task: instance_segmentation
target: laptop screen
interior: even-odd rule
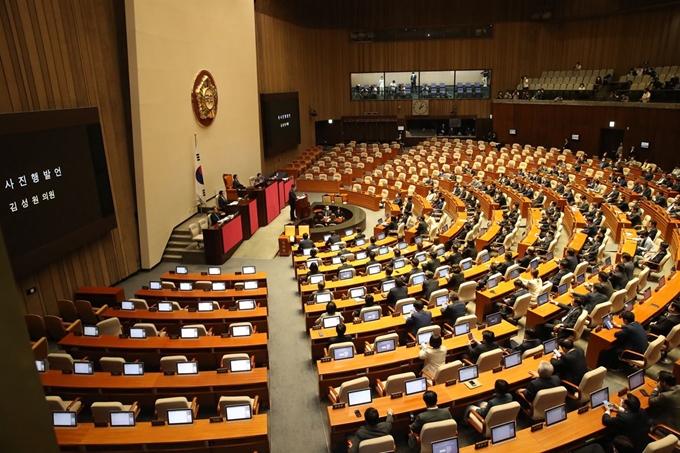
[[[519,352],[512,353],[508,355],[503,357],[503,364],[506,369],[512,368],[521,364],[522,363],[521,352],[517,351]]]
[[[193,413],[191,409],[167,409],[167,419],[168,425],[172,425],[193,424]]]
[[[385,293],[394,288],[396,284],[395,280],[390,280],[383,282],[381,286],[381,292]]]
[[[250,404],[241,404],[239,405],[225,406],[225,417],[226,421],[248,420],[252,419],[252,412]]]
[[[258,282],[256,281],[248,281],[244,282],[244,289],[247,290],[253,290],[258,289]]]
[[[418,334],[418,344],[427,344],[434,333],[432,330],[424,332]]]
[[[404,267],[406,263],[404,259],[400,259],[393,262],[393,268],[396,269],[400,269]]]
[[[355,233],[354,232],[353,229],[349,229],[345,230],[345,236],[350,236]]]
[[[181,328],[181,338],[189,339],[193,339],[198,338],[198,328],[194,327],[185,327]]]
[[[383,240],[385,239],[386,235],[386,233],[382,232],[378,234],[376,238],[378,241]]]
[[[438,269],[439,273],[439,275],[438,273],[439,278],[443,278],[448,277],[448,276],[450,272],[450,268],[447,266],[443,266]]]
[[[591,272],[594,275],[598,273],[599,273],[599,266],[593,266]]]
[[[548,427],[560,422],[565,421],[567,417],[567,413],[566,404],[562,404],[546,410],[545,412],[546,426]]]
[[[70,411],[52,411],[53,425],[55,427],[77,427],[77,416],[76,412]]]
[[[558,348],[558,339],[556,338],[551,338],[543,343],[544,349],[544,354],[547,355],[551,353]]]
[[[303,256],[310,256],[312,248],[305,248],[301,250],[303,251],[302,252]]]
[[[530,262],[529,267],[533,269],[538,267],[539,261],[539,260],[537,257]]]
[[[366,270],[368,275],[374,275],[379,273],[383,270],[382,269],[380,264],[374,264],[369,266],[368,266]]]
[[[328,241],[331,236],[331,234],[324,234],[323,237],[323,241]]]
[[[403,315],[407,315],[414,311],[415,309],[414,304],[412,303],[408,303],[403,305],[402,306],[402,313]]]
[[[419,378],[411,380],[405,381],[405,393],[407,396],[411,395],[425,392],[427,389],[427,384],[426,379],[424,376],[423,378]]]
[[[171,302],[158,302],[158,311],[161,312],[172,312],[173,310],[173,306]]]
[[[426,261],[427,257],[427,256],[426,252],[419,252],[414,255],[414,260],[419,263]]]
[[[93,337],[98,337],[99,335],[99,328],[96,326],[84,326],[83,329],[83,334],[84,336]]]
[[[606,329],[611,330],[613,327],[613,318],[611,314],[607,314],[602,317],[602,324]]]
[[[366,244],[366,243],[365,239],[357,239],[356,242],[356,246],[362,246]]]
[[[566,293],[567,291],[568,284],[566,283],[565,283],[558,286],[557,289],[558,296],[560,296]]]
[[[336,257],[332,257],[331,261],[333,265],[336,265],[341,264],[342,260],[343,259],[339,256],[334,256]]]
[[[411,276],[412,280],[411,280],[413,285],[420,285],[424,282],[425,276],[425,275],[421,273]]]
[[[183,375],[198,374],[198,363],[194,361],[190,361],[186,362],[176,362],[176,370],[178,375]]]
[[[540,306],[548,302],[549,298],[549,294],[547,293],[548,292],[540,294],[537,298],[537,302],[538,306]]]
[[[609,257],[609,256],[605,258],[605,266],[611,266],[612,262],[611,257]]]
[[[221,275],[221,268],[219,267],[209,267],[208,270],[208,274],[211,275]]]
[[[604,401],[609,401],[609,394],[608,387],[605,387],[590,394],[591,406],[592,409],[596,408],[603,405]]]
[[[443,307],[447,305],[449,299],[447,294],[445,294],[438,296],[435,301],[436,305],[436,306]]]
[[[330,293],[320,293],[315,295],[316,303],[327,303],[331,301],[332,299],[332,294]]]
[[[450,438],[431,443],[432,449],[432,453],[459,453],[458,440],[457,436]]]
[[[470,324],[466,322],[467,323],[463,323],[454,325],[454,334],[455,336],[459,336],[464,335],[470,332]]]
[[[231,329],[231,333],[233,337],[246,337],[251,335],[251,329],[249,325],[243,325],[241,326],[233,326]]]
[[[478,378],[478,368],[476,364],[471,366],[463,367],[458,370],[459,381],[462,382]]]
[[[135,310],[135,306],[133,302],[124,300],[124,301],[121,302],[121,309],[124,310]]]
[[[397,245],[398,249],[401,250],[402,250],[408,247],[408,244],[405,242],[399,242]]]
[[[340,316],[331,316],[333,317],[329,317],[323,318],[323,328],[332,328],[336,326],[341,323],[341,319]]]
[[[75,361],[74,364],[74,374],[91,375],[93,374],[93,362],[89,361]]]
[[[112,411],[109,413],[110,417],[110,427],[135,427],[135,416],[133,411]]]
[[[495,444],[513,439],[516,437],[516,430],[515,421],[510,422],[492,427],[491,430],[492,444]]]
[[[641,369],[632,374],[628,376],[628,387],[630,391],[640,387],[645,384],[645,370]]]
[[[502,317],[501,312],[496,312],[498,313],[493,313],[486,316],[486,321],[487,327],[490,327],[501,323]]]
[[[46,367],[45,360],[35,360],[36,368],[38,372],[44,372],[46,371]]]
[[[545,257],[546,261],[548,261],[552,260],[554,256],[552,252],[548,252]]]
[[[647,287],[649,288],[646,288],[643,294],[643,301],[647,301],[651,296],[652,292],[651,287]]]
[[[366,311],[362,313],[362,318],[363,322],[368,322],[375,321],[380,319],[380,312],[379,308],[374,310],[366,310]]]
[[[377,341],[375,345],[376,346],[376,350],[377,354],[386,352],[393,351],[396,349],[396,340],[393,338],[389,339],[388,339]]]
[[[242,274],[247,275],[256,273],[256,266],[243,266],[242,269]]]
[[[123,374],[127,376],[137,376],[144,375],[144,364],[140,362],[126,362],[123,366]]]
[[[147,337],[147,332],[145,328],[132,327],[130,330],[129,334],[130,338],[137,339],[146,339]]]
[[[576,276],[576,281],[578,285],[583,284],[585,280],[585,273],[583,273]]]
[[[387,246],[383,246],[378,249],[378,255],[383,255],[388,253],[389,252],[389,248]]]
[[[471,268],[473,264],[471,259],[467,258],[469,259],[462,260],[460,263],[461,268],[463,271],[468,270]]]
[[[416,236],[414,239],[415,243],[418,244],[422,243],[423,241],[423,237],[421,236]]]
[[[246,300],[241,300],[237,301],[237,305],[239,310],[250,310],[255,309],[255,301],[250,299]]]
[[[209,312],[214,310],[214,306],[212,301],[205,301],[201,302],[198,302],[198,311],[201,312]]]
[[[365,288],[363,287],[359,287],[357,288],[351,288],[349,291],[350,298],[355,299],[363,299],[365,296]]]
[[[666,279],[665,276],[661,276],[658,281],[658,288],[659,290],[665,286]]]
[[[160,281],[150,281],[149,284],[149,288],[152,290],[160,290],[162,289],[162,285]]]
[[[348,270],[343,270],[339,272],[339,279],[342,280],[350,279],[353,277],[353,273],[351,269],[346,269]]]
[[[331,244],[330,250],[334,252],[339,251],[340,249],[340,245],[334,244],[332,246]]]
[[[371,403],[372,401],[371,388],[358,390],[352,391],[347,392],[348,403],[349,408],[350,407],[367,404]]]
[[[215,291],[225,291],[226,289],[226,282],[212,282],[211,287],[212,290]]]
[[[483,254],[481,262],[484,263],[488,262],[490,259],[490,255],[488,253],[484,253],[486,254]]]
[[[520,270],[518,269],[513,269],[510,273],[510,278],[513,279],[517,278],[520,274]]]
[[[324,275],[322,274],[314,274],[309,277],[309,284],[317,284],[322,281],[324,281]]]
[[[191,282],[180,282],[179,285],[179,290],[182,291],[192,291],[193,289],[193,283]]]
[[[364,251],[358,251],[357,253],[356,251],[355,258],[357,260],[362,260],[367,258],[367,253]]]
[[[233,359],[229,361],[229,372],[237,372],[252,371],[252,365],[250,359],[244,358],[242,359]]]
[[[495,288],[498,284],[498,279],[494,278],[492,278],[487,281],[487,286],[486,284],[488,290]]]
[[[505,247],[501,245],[497,250],[498,257],[504,254],[505,252]]]
[[[340,360],[349,359],[354,357],[354,350],[353,346],[349,346],[345,347],[335,348],[333,351],[333,359],[336,360]]]
[[[176,266],[176,274],[188,274],[188,268],[185,266]]]

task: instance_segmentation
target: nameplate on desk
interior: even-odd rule
[[[238,271],[234,273],[236,274],[234,275],[242,275],[242,272]]]
[[[536,359],[540,359],[543,355],[543,352],[538,352],[534,354],[533,357],[536,361]]]
[[[232,306],[227,309],[230,311],[236,311],[237,309],[237,307],[236,306]]]
[[[403,396],[403,392],[396,392],[398,393],[393,393],[390,395],[391,399],[395,399],[400,398]]]
[[[230,336],[228,332],[224,332],[220,334],[220,337],[223,338],[229,338],[229,336]]]
[[[238,291],[242,291],[244,288],[244,286],[242,285],[237,285],[239,284],[235,285],[234,290]]]
[[[346,407],[346,403],[342,402],[342,403],[333,404],[332,409],[334,410],[341,409]]]
[[[110,374],[112,376],[122,376],[122,372],[120,371],[111,371]]]
[[[578,414],[582,414],[589,411],[589,406],[584,406],[580,408],[579,408],[577,412]]]
[[[627,394],[629,390],[627,387],[625,387],[618,391],[618,396],[623,396]]]
[[[119,333],[119,338],[122,339],[128,339],[129,337],[129,335],[124,333],[120,334]]]
[[[77,336],[81,336],[83,335],[82,332],[76,332],[78,331],[72,333],[74,334],[72,335]]]
[[[73,371],[69,369],[65,369],[61,370],[62,372],[62,374],[73,374]]]
[[[486,324],[481,324],[477,326],[477,330],[482,330],[486,328]]]
[[[170,291],[178,291],[179,289],[175,287],[170,289],[172,290]]]
[[[353,322],[353,324],[361,324],[362,320],[361,322],[361,319],[354,319]]]
[[[475,446],[475,450],[483,448],[488,447],[489,443],[489,440],[483,440],[485,441],[481,441],[474,444]]]
[[[220,416],[213,416],[215,417],[210,417],[210,423],[219,423],[223,421],[223,418]]]
[[[155,426],[153,427],[160,426],[165,426],[165,421],[163,420],[152,420],[151,422],[151,426]]]
[[[199,274],[204,275],[208,275],[208,272],[204,271],[203,271]]]
[[[331,362],[331,358],[329,357],[324,357],[320,359],[321,363]]]
[[[165,370],[167,371],[163,371],[163,375],[167,376],[171,376],[175,374],[175,372],[171,370]]]
[[[310,300],[305,303],[308,305],[315,305],[315,301],[314,300]]]
[[[142,290],[149,290],[149,286],[143,285],[142,288]]]
[[[172,270],[171,270],[168,272],[172,275],[176,274],[176,271]]]
[[[532,425],[530,429],[532,433],[543,429],[544,426],[543,423],[539,423]]]
[[[445,385],[446,387],[454,385],[457,383],[457,379],[451,379],[453,380],[446,381]]]
[[[396,311],[392,313],[392,317],[397,317],[401,316],[401,313],[400,312],[396,312]]]
[[[94,422],[94,427],[97,428],[104,428],[108,427],[108,422]]]
[[[364,352],[364,356],[370,356],[375,354],[375,351],[371,350],[368,350]]]
[[[179,334],[169,334],[168,337],[173,340],[179,339],[180,338]]]
[[[203,291],[205,292],[209,292],[213,289],[209,288],[204,288]]]
[[[151,312],[157,312],[158,310],[158,308],[156,307],[149,307],[148,311]]]
[[[189,313],[192,313],[197,312],[197,308],[195,307],[190,307],[187,309]]]
[[[228,373],[228,368],[217,368],[216,372],[218,373],[216,374],[223,374]]]
[[[406,345],[407,348],[411,348],[416,346],[416,342],[408,342]]]
[[[501,372],[503,369],[502,365],[497,367],[493,368],[492,372],[495,373]]]
[[[321,330],[322,328],[322,326],[320,325],[315,325],[311,328],[314,330]]]

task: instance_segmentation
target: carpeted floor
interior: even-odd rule
[[[308,452],[329,452],[332,448],[328,444],[328,431],[327,402],[319,402],[317,396],[317,379],[315,367],[311,360],[310,347],[305,330],[290,257],[274,257],[278,237],[288,219],[287,208],[272,224],[259,230],[251,240],[245,242],[231,259],[222,266],[223,272],[239,271],[243,265],[250,264],[267,273],[269,293],[269,343],[270,370],[269,379],[271,402],[269,433],[273,453]],[[150,280],[158,279],[163,272],[174,268],[176,264],[162,263],[150,271],[142,271],[117,285],[124,287],[128,297]],[[459,421],[460,446],[469,445],[481,439],[474,430]],[[625,375],[609,373],[607,380],[612,395],[625,384]],[[383,212],[367,211],[366,229],[370,231]],[[394,433],[400,453],[407,452],[406,433]],[[670,365],[654,365],[647,374],[655,377],[660,369],[670,369]],[[203,271],[205,266],[189,265],[190,272]],[[321,201],[321,194],[309,194],[310,202]],[[568,239],[564,238],[558,245],[557,252],[561,253]],[[530,421],[520,419],[519,429],[530,426]],[[583,339],[576,344],[582,348],[587,348],[587,341]],[[521,329],[518,339],[524,335]]]

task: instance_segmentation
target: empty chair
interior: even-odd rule
[[[162,289],[167,289],[172,290],[176,289],[176,286],[174,282],[164,281],[161,282]]]
[[[658,440],[649,443],[646,447],[643,453],[672,453],[676,447],[678,442],[678,437],[673,434],[669,434],[664,437]]]
[[[372,312],[376,312],[376,316],[378,316],[378,318],[382,317],[382,308],[379,306],[373,306],[371,307],[365,307],[361,308],[359,315],[359,318],[363,320],[366,313]],[[397,342],[398,344],[398,339]]]
[[[194,287],[195,290],[211,290],[212,288],[212,282],[208,281],[200,281],[200,280],[195,282]]]
[[[73,371],[74,365],[74,361],[73,357],[69,354],[65,353],[49,353],[47,356],[47,360],[49,364],[49,368],[52,370],[69,371]]]
[[[228,406],[248,404],[250,405],[252,414],[255,415],[259,412],[259,396],[256,395],[253,399],[247,396],[222,396],[218,401],[217,408],[218,414],[223,415],[225,414],[225,408]]]
[[[168,356],[160,358],[160,368],[162,372],[176,372],[176,366],[177,362],[187,362],[188,360],[186,356],[182,355],[174,355],[172,356]]]
[[[232,354],[226,354],[222,356],[220,363],[220,367],[225,368],[229,368],[229,365],[232,360],[236,360],[249,359],[251,362],[251,368],[254,368],[254,357],[249,356],[247,353],[234,353]]]
[[[511,307],[512,313],[510,316],[512,319],[518,321],[525,316],[529,308],[531,301],[531,294],[524,294],[516,299],[515,304]]]
[[[234,328],[244,327],[248,327],[250,330],[251,334],[255,332],[255,329],[251,322],[239,322],[237,323],[231,323],[229,326],[229,335],[233,335]]]
[[[158,337],[167,335],[164,328],[158,331],[155,325],[151,323],[137,323],[132,327],[137,328],[141,328],[145,330],[147,337]]]
[[[545,389],[538,391],[532,403],[530,403],[525,398],[525,401],[530,405],[523,411],[533,420],[545,420],[545,410],[556,406],[565,402],[565,400],[567,393],[567,389],[562,386],[555,387],[555,388]],[[524,398],[523,393],[518,393],[519,398]]]
[[[465,282],[460,285],[458,293],[460,300],[465,303],[473,301],[476,299],[476,288],[477,284],[474,280],[469,282]]]
[[[646,369],[657,363],[661,358],[662,350],[665,338],[663,335],[659,335],[656,339],[649,343],[644,355],[631,350],[624,350],[619,357],[620,360],[633,366]]]
[[[85,300],[76,300],[74,304],[78,313],[78,315],[84,325],[96,325],[100,320],[99,316],[107,307],[102,307],[96,310],[94,310],[90,302]]]
[[[376,390],[380,396],[385,396],[405,391],[405,382],[409,380],[415,379],[416,375],[412,372],[407,372],[394,375],[388,377],[386,381],[384,382],[379,379],[376,379]]]
[[[117,317],[112,317],[99,322],[96,324],[99,329],[99,335],[118,335],[122,334],[122,325]]]
[[[191,402],[185,397],[170,397],[168,398],[160,398],[156,400],[155,405],[156,419],[166,421],[167,419],[167,411],[174,409],[191,409],[193,413],[194,418],[196,418],[199,406],[197,402],[197,398],[193,398]]]
[[[482,417],[474,411],[470,411],[467,420],[472,427],[478,432],[488,438],[491,438],[491,428],[496,426],[516,420],[520,410],[520,404],[516,401],[492,407],[483,419]]]
[[[204,336],[208,336],[212,335],[212,328],[208,329],[206,329],[205,325],[201,324],[193,324],[191,325],[186,325],[183,327],[188,328],[196,328],[198,333],[198,337]]]
[[[324,350],[326,358],[327,357],[333,357],[333,351],[336,349],[351,347],[355,349],[354,353],[356,353],[356,349],[353,342],[344,342],[340,343],[336,343],[332,345],[329,346],[327,350],[326,349]]]
[[[65,299],[57,300],[59,315],[64,321],[69,323],[74,322],[79,318],[79,316],[73,301]]]
[[[47,337],[47,330],[44,322],[42,317],[38,315],[34,314],[24,314],[25,323],[29,333],[30,340],[34,342],[38,340],[43,337]]]
[[[583,377],[581,381],[578,385],[565,380],[561,380],[563,385],[572,390],[571,393],[567,393],[567,397],[578,402],[579,405],[583,405],[590,400],[590,393],[604,387],[604,381],[607,371],[605,367],[601,366],[593,370],[587,372]]]
[[[55,341],[59,341],[65,337],[69,333],[67,330],[67,326],[63,323],[62,319],[56,316],[46,315],[43,319],[45,327],[50,338]]]
[[[82,410],[83,405],[79,398],[75,398],[74,400],[62,400],[62,398],[58,396],[45,396],[48,408],[51,412],[58,411],[70,411],[78,413]]]
[[[458,434],[456,421],[454,419],[427,423],[423,426],[419,434],[413,433],[418,448],[417,451],[421,453],[428,453],[432,452],[432,443],[440,441],[457,435]]]
[[[602,317],[606,315],[611,312],[611,308],[612,306],[611,302],[604,302],[594,306],[588,318],[587,322],[588,326],[591,330],[597,326],[601,325],[602,321]]]
[[[459,360],[455,360],[455,361],[444,364],[438,368],[434,376],[430,375],[427,371],[423,370],[422,373],[423,376],[427,377],[430,385],[435,385],[445,383],[454,379],[458,379],[458,369],[463,368],[463,363]]]
[[[191,236],[191,240],[195,242],[197,247],[200,248],[203,242],[203,233],[202,233],[198,224],[194,223],[189,225],[189,231]]]
[[[617,313],[623,310],[626,300],[625,301],[626,295],[626,290],[622,289],[613,293],[610,299],[611,305],[612,303],[611,310],[612,313]]]
[[[99,361],[100,366],[102,371],[111,373],[112,372],[116,372],[123,373],[124,369],[125,359],[118,357],[101,357]]]
[[[342,403],[347,403],[347,394],[351,391],[365,389],[370,387],[370,383],[368,377],[364,377],[366,376],[343,382],[337,390],[331,386],[328,387],[328,395],[329,399],[333,404]]]
[[[110,402],[93,402],[90,408],[94,423],[98,423],[105,424],[109,422],[110,418],[110,412],[121,411],[133,411],[136,418],[139,413],[139,408],[137,402],[134,402],[130,405],[124,405],[119,402],[112,401]]]
[[[393,438],[391,435],[387,435],[371,439],[364,440],[359,444],[358,453],[383,453],[396,451],[396,446]],[[349,450],[354,446],[351,439],[347,441],[348,449]],[[410,97],[410,93],[406,94]]]
[[[626,284],[625,291],[626,292],[625,299],[626,302],[631,301],[635,301],[637,297],[637,289],[639,285],[639,277],[635,277]]]
[[[148,310],[149,308],[147,301],[145,299],[133,298],[127,299],[134,304],[135,311],[136,310]]]
[[[531,357],[538,353],[539,353],[543,354],[544,350],[544,348],[543,344],[539,344],[539,345],[533,348],[525,350],[523,354],[522,355],[522,359],[524,359],[528,357]]]

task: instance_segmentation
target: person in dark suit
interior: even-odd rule
[[[625,288],[629,280],[626,271],[625,267],[623,263],[617,263],[614,269],[610,273],[609,280],[611,283],[614,290],[617,291]]]
[[[604,293],[603,285],[600,283],[595,283],[590,291],[584,295],[572,291],[572,295],[583,300],[583,306],[585,310],[589,313],[591,313],[595,306],[601,303],[607,302],[610,299]]]
[[[331,235],[327,240],[325,244],[327,245],[325,246],[329,246],[331,245],[343,241],[337,232],[338,231],[333,231]]]
[[[315,246],[314,242],[310,239],[308,233],[303,233],[303,237],[301,241],[300,239],[299,245],[299,249],[310,249],[315,247]]]
[[[609,299],[612,295],[614,291],[613,287],[609,279],[609,274],[601,270],[598,274],[598,281],[602,287],[602,293]]]
[[[648,232],[648,237],[653,241],[655,240],[656,236],[658,233],[657,225],[657,221],[655,220],[650,220],[648,229],[647,234]]]
[[[635,321],[635,314],[631,311],[623,311],[620,316],[622,318],[623,326],[613,321],[612,324],[615,329],[620,329],[614,335],[616,339],[611,349],[601,351],[598,361],[598,366],[603,366],[613,370],[620,370],[623,364],[619,360],[619,356],[626,350],[633,351],[643,355],[646,350],[648,345],[645,329],[639,322]]]
[[[422,267],[424,271],[429,271],[433,273],[434,273],[439,266],[441,266],[441,261],[440,261],[436,251],[432,250],[429,253],[429,260],[425,263],[424,263]]]
[[[290,220],[292,221],[296,220],[295,213],[295,208],[297,197],[295,190],[297,186],[293,183],[289,192],[288,199],[288,203],[290,207]]]
[[[224,190],[220,190],[218,194],[218,206],[220,210],[224,211],[229,204],[229,203],[224,194]]]
[[[555,334],[559,338],[565,338],[572,334],[569,329],[573,329],[583,309],[583,300],[580,298],[574,298],[570,306],[560,303],[556,299],[551,302],[568,312],[566,314],[555,322],[550,322],[543,324],[543,337],[547,339],[551,334]]]
[[[328,344],[329,346],[335,344],[347,342],[352,342],[352,337],[346,334],[346,325],[343,323],[339,323],[341,324],[336,325],[336,336],[329,339]]]
[[[497,306],[496,309],[506,315],[513,313],[511,309],[515,304],[520,297],[524,295],[529,294],[529,292],[522,280],[518,278],[513,281],[514,291],[511,295],[496,303]]]
[[[668,312],[649,325],[649,331],[654,334],[667,336],[674,327],[680,323],[680,302],[674,301],[668,306]]]
[[[634,271],[635,267],[631,256],[628,252],[624,252],[621,256],[621,263],[623,264],[626,275],[629,281],[634,278]]]
[[[413,209],[413,207],[412,196],[408,196],[406,202],[403,207],[403,214],[406,220],[410,216]]]
[[[364,440],[372,439],[388,435],[391,432],[394,412],[391,408],[387,410],[387,417],[385,422],[380,422],[378,410],[372,407],[368,407],[364,413],[365,425],[359,428],[355,434],[350,438],[351,446],[349,449],[348,453],[358,453],[360,444]]]
[[[586,227],[582,228],[581,232],[586,234],[589,238],[591,238],[595,236],[598,230],[598,225],[594,224],[592,219],[588,218],[586,220]]]
[[[221,217],[217,207],[215,206],[212,211],[209,217],[209,221],[210,225],[215,225],[220,221]]]
[[[418,414],[411,425],[411,432],[409,435],[408,443],[410,450],[417,453],[417,442],[413,433],[420,434],[423,426],[428,423],[453,419],[448,408],[437,408],[438,395],[433,391],[429,390],[423,393],[423,400],[426,405],[426,410]]]
[[[468,341],[468,351],[469,359],[472,363],[476,363],[480,355],[485,352],[491,351],[496,349],[500,349],[500,346],[495,341],[495,332],[488,330],[484,330],[482,334],[482,343],[478,342],[474,339]]]
[[[420,328],[425,327],[432,325],[432,313],[428,311],[424,310],[425,303],[421,300],[417,300],[414,304],[415,309],[405,321],[406,326],[411,328],[411,332],[415,337]]]
[[[504,254],[504,261],[500,263],[499,268],[498,266],[497,272],[498,272],[504,275],[509,267],[515,264],[513,259],[513,255],[512,252],[508,251]]]
[[[450,271],[447,287],[453,291],[458,291],[461,284],[465,282],[465,277],[459,265],[455,263],[451,268],[451,273]]]
[[[602,417],[602,424],[608,428],[611,437],[618,435],[624,435],[630,439],[634,446],[636,452],[642,452],[649,442],[648,434],[650,427],[650,423],[649,418],[646,413],[641,407],[639,398],[631,393],[629,393],[624,396],[622,407],[610,405],[603,405],[605,412]],[[617,413],[615,417],[611,416],[611,409],[617,409]]]
[[[400,300],[408,297],[408,291],[405,285],[403,277],[397,277],[395,280],[395,286],[389,292],[386,299],[387,304],[394,308],[397,302]]]
[[[449,291],[449,304],[442,308],[441,313],[442,313],[442,317],[448,324],[452,326],[456,323],[457,319],[461,317],[466,315],[466,304],[460,301],[458,295],[455,291]]]
[[[561,385],[559,377],[554,375],[554,369],[550,362],[546,361],[541,361],[538,366],[537,372],[531,371],[529,373],[534,379],[528,384],[526,388],[518,390],[517,393],[522,394],[525,398],[518,398],[518,402],[525,407],[528,407],[525,401],[532,402],[540,390],[554,388]]]
[[[416,230],[416,236],[420,236],[427,235],[428,231],[428,227],[424,216],[422,215],[418,217],[418,222]]]
[[[680,386],[678,386],[676,375],[668,371],[661,371],[658,376],[656,388],[652,392],[649,398],[649,406],[648,413],[655,424],[662,424],[680,432]]]
[[[573,248],[569,247],[566,251],[566,256],[564,259],[566,262],[566,268],[569,272],[573,272],[577,269],[576,268],[579,263],[575,250]]]
[[[518,260],[517,263],[521,268],[526,269],[528,268],[529,264],[533,259],[537,257],[534,247],[528,247],[523,258]]]
[[[575,347],[572,341],[568,339],[563,339],[559,341],[561,353],[561,358],[554,357],[550,360],[554,368],[554,373],[564,381],[567,381],[579,386],[584,376],[588,369],[584,352],[580,349]],[[571,387],[567,386],[567,390],[573,394],[576,390]]]
[[[479,406],[471,406],[469,410],[477,413],[483,418],[485,418],[491,408],[512,402],[512,395],[509,390],[509,385],[507,381],[502,379],[496,379],[494,386],[494,395],[492,399],[487,402],[482,402]]]
[[[513,352],[520,352],[523,354],[528,350],[532,349],[542,344],[541,340],[538,337],[536,330],[533,326],[530,326],[525,329],[524,337],[522,343],[518,344],[512,339],[510,341],[510,350]]]
[[[560,283],[561,279],[566,275],[571,272],[566,268],[567,264],[568,264],[566,260],[561,260],[559,263],[559,269],[555,276],[549,281],[553,283],[552,291],[557,293],[557,288]]]
[[[433,292],[439,289],[439,280],[434,278],[434,273],[429,270],[425,272],[425,280],[423,283],[423,294],[422,298],[428,302],[432,292]]]
[[[641,266],[645,266],[649,267],[653,271],[659,271],[659,265],[668,252],[669,243],[665,242],[662,242],[659,249],[650,259],[641,261]]]

